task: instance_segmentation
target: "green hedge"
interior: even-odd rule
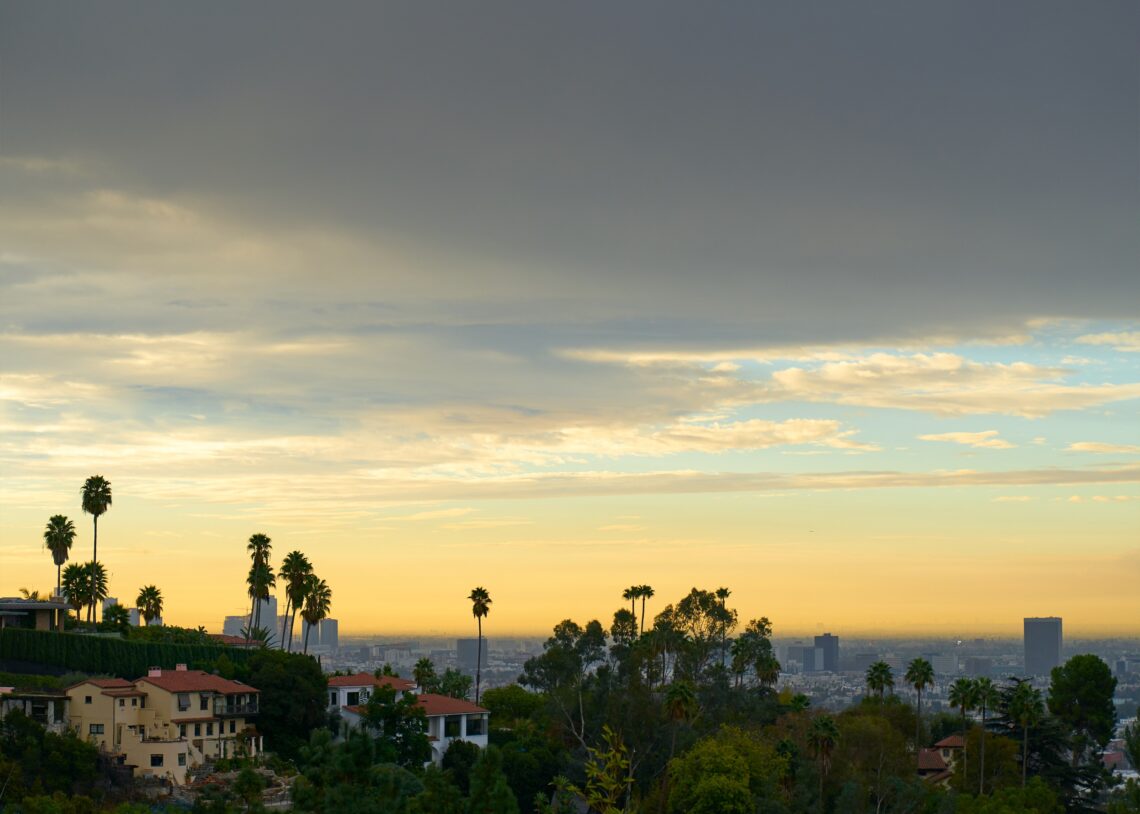
[[[217,644],[179,644],[148,642],[132,642],[118,638],[14,628],[0,630],[0,660],[11,660],[58,666],[70,670],[94,674],[108,674],[130,679],[145,676],[150,666],[171,669],[183,662],[191,669],[211,669],[218,658],[224,654],[232,663],[247,662],[254,651]]]

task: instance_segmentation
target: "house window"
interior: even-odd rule
[[[360,691],[351,691],[346,694],[347,704],[349,706],[354,706],[359,705],[360,701]]]
[[[213,736],[213,723],[206,723],[206,736]]]
[[[204,693],[200,695],[200,711],[207,711],[209,707],[209,696]]]
[[[92,704],[92,696],[87,695],[89,696],[85,696],[85,698],[84,703],[88,705]]]
[[[100,735],[104,734],[104,724],[97,724],[93,723],[89,725],[89,735]]]
[[[180,737],[185,739],[186,733],[186,727],[184,724],[180,724],[178,727]]]
[[[201,737],[201,724],[197,723],[194,726],[194,737]]]
[[[164,756],[161,754],[151,754],[150,757],[150,767],[162,767],[164,764]]]
[[[236,721],[232,720],[229,723],[229,732],[233,735],[236,731]]]
[[[480,715],[467,716],[466,725],[466,735],[471,736],[482,735],[486,734],[484,716]]]
[[[138,705],[138,700],[137,698],[133,698],[132,697],[131,702],[132,707],[137,707]]]
[[[125,706],[125,699],[120,698],[119,700],[118,698],[118,704],[121,709]]]
[[[179,753],[177,757],[178,762],[178,766],[182,767],[186,766],[186,753]]]
[[[448,738],[460,737],[462,734],[462,720],[463,716],[448,716],[445,718],[444,731],[444,736]]]
[[[329,697],[329,706],[337,706],[337,694],[334,690],[334,692],[330,692]]]
[[[180,711],[187,711],[190,707],[190,700],[189,693],[178,693],[177,697],[178,709]]]

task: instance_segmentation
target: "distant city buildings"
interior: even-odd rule
[[[476,672],[476,664],[479,659],[479,647],[477,638],[461,638],[456,640],[457,663],[460,670],[465,673],[472,675]],[[485,637],[482,644],[481,661],[481,669],[486,669],[488,665],[489,642]]]
[[[319,633],[319,642],[321,646],[333,650],[337,649],[339,645],[339,624],[337,619],[327,618],[320,622],[317,628]]]
[[[1061,659],[1063,641],[1062,632],[1062,619],[1058,617],[1026,617],[1024,621],[1024,668],[1027,676],[1048,676],[1051,670],[1061,664]]]
[[[991,677],[993,673],[993,659],[989,657],[969,656],[965,662],[965,672],[968,676],[975,677]]]
[[[839,671],[839,637],[833,635],[828,632],[820,636],[816,636],[814,640],[815,648],[822,651],[822,669],[826,671],[835,672]]]
[[[959,674],[959,664],[957,654],[929,654],[925,656],[930,663],[936,675],[950,676]]]

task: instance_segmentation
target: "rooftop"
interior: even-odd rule
[[[385,675],[378,677],[372,674],[363,672],[346,676],[329,676],[327,686],[336,688],[351,687],[362,687],[385,686],[401,691],[413,690],[417,686],[415,682],[396,676],[389,676]]]
[[[218,676],[198,670],[155,670],[149,675],[138,679],[136,683],[145,682],[156,686],[169,692],[194,692],[211,691],[224,694],[247,693],[258,693],[257,689],[243,683],[222,678]]]

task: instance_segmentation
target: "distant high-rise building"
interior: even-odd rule
[[[302,619],[301,621],[300,640],[300,644],[309,648],[317,647],[322,644],[321,635],[321,629],[319,624],[311,626]]]
[[[839,637],[831,635],[829,632],[815,637],[814,641],[816,649],[822,649],[823,653],[823,658],[822,669],[826,671],[836,672],[839,668]]]
[[[959,668],[958,658],[957,654],[930,654],[926,656],[936,675],[957,675]]]
[[[1061,665],[1062,642],[1062,619],[1058,617],[1024,618],[1024,638],[1025,674],[1031,676],[1047,676],[1053,668]]]
[[[277,600],[275,596],[269,596],[268,599],[263,599],[258,602],[258,609],[259,613],[257,619],[258,626],[267,629],[270,634],[274,634],[275,623],[278,616],[277,607]],[[278,628],[275,635],[279,636],[279,630]]]
[[[972,677],[991,677],[993,669],[993,659],[988,657],[971,656],[966,658],[965,667],[966,674]]]
[[[854,665],[854,669],[859,672],[863,672],[873,664],[879,660],[879,653],[864,652],[855,654]]]
[[[244,615],[237,616],[232,615],[224,617],[223,630],[224,635],[237,637],[241,635],[243,629],[246,625],[248,621],[248,616]]]
[[[463,638],[457,639],[456,646],[458,667],[463,672],[474,675],[478,658],[478,638]],[[482,642],[481,667],[486,670],[488,663],[488,641],[485,637]]]
[[[339,643],[338,620],[331,618],[327,618],[320,621],[319,626],[320,640],[321,646],[331,649],[336,649]]]
[[[788,647],[786,651],[785,661],[789,663],[783,666],[788,667],[792,663],[798,664],[801,672],[817,672],[824,669],[824,652],[822,648],[811,645],[794,644]]]

